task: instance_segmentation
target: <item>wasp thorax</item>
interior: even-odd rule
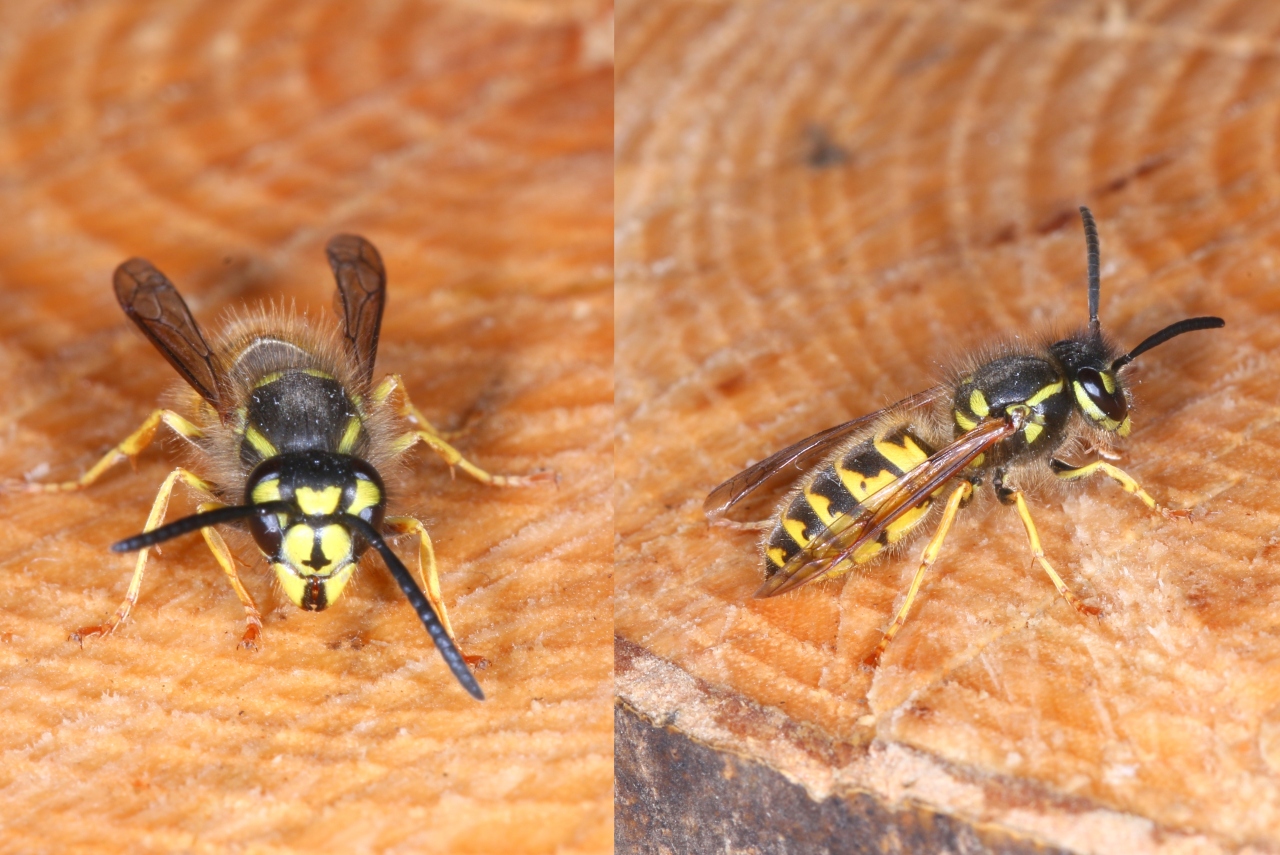
[[[249,477],[246,487],[246,505],[281,501],[292,507],[288,512],[250,517],[250,528],[262,552],[271,563],[287,595],[297,605],[308,610],[322,610],[336,600],[354,572],[356,563],[368,544],[354,536],[342,518],[355,515],[380,530],[385,510],[385,491],[379,474],[367,462],[355,457],[328,452],[311,451],[277,455],[261,463]]]
[[[957,435],[973,430],[983,418],[1011,415],[1016,409],[1020,414],[1021,429],[998,446],[986,457],[993,462],[1002,462],[1019,457],[1049,453],[1061,443],[1071,409],[1070,401],[1064,393],[1063,378],[1054,365],[1044,359],[1029,355],[1009,355],[988,362],[960,381],[953,396],[952,413]]]

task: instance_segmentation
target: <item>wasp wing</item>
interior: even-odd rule
[[[385,302],[386,275],[382,259],[373,244],[361,236],[352,234],[339,234],[330,239],[326,247],[326,253],[337,283],[337,309],[343,321],[344,338],[348,351],[358,364],[361,380],[371,382],[377,350],[381,319]]]
[[[858,431],[863,429],[890,411],[923,407],[935,399],[942,387],[934,388],[911,396],[880,410],[825,430],[794,443],[732,477],[714,489],[704,502],[704,513],[713,523],[724,518],[728,511],[788,467],[792,467],[794,477],[809,469],[815,460],[824,456],[836,445]]]
[[[229,400],[229,385],[212,350],[202,335],[184,300],[167,277],[145,259],[132,258],[118,266],[114,274],[113,283],[120,306],[159,351],[193,388],[221,414],[225,403]]]
[[[852,513],[838,516],[819,532],[775,574],[767,579],[755,595],[759,598],[775,596],[827,575],[863,545],[878,539],[893,522],[919,504],[993,445],[1015,433],[1022,425],[1015,419],[1004,417],[985,419],[957,440],[929,457],[926,461],[871,496]]]

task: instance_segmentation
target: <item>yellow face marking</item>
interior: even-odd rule
[[[804,492],[804,496],[807,502],[817,515],[824,525],[830,525],[835,516],[829,512],[830,500],[824,496],[811,492],[807,488]]]
[[[1081,408],[1090,419],[1098,423],[1106,430],[1116,431],[1122,436],[1127,436],[1129,431],[1129,420],[1127,416],[1123,422],[1118,422],[1106,416],[1088,396],[1080,383],[1077,381],[1073,383],[1073,390],[1077,401]]]
[[[1038,405],[1050,397],[1063,391],[1064,382],[1060,380],[1043,388],[1025,402],[1026,404],[1033,407]]]
[[[381,501],[382,496],[376,484],[370,481],[362,480],[357,480],[356,493],[355,499],[347,509],[348,513],[358,515],[367,509],[375,506]]]
[[[914,442],[910,436],[905,435],[896,443],[877,437],[874,442],[874,449],[902,472],[906,472],[915,468],[927,460],[928,455]]]
[[[307,562],[312,562],[316,540],[316,530],[304,524],[297,524],[287,529],[283,542],[283,556],[296,574],[303,576],[323,576],[331,574],[335,566],[350,559],[352,542],[350,536],[342,526],[328,524],[319,530],[320,551],[325,561],[318,569]]]
[[[984,418],[989,415],[989,407],[984,395],[980,389],[976,388],[972,390],[969,401],[970,411],[981,418]]]
[[[272,501],[278,501],[281,499],[280,488],[280,483],[278,478],[272,478],[265,481],[259,482],[254,488],[252,492],[252,499],[255,504],[260,504]]]
[[[1026,441],[1029,445],[1035,442],[1038,437],[1043,433],[1043,426],[1033,423],[1029,423],[1024,427],[1023,432]]]
[[[306,588],[306,581],[284,564],[274,562],[272,566],[275,571],[282,588],[292,603],[301,607]]]
[[[320,530],[320,544],[321,550],[329,562],[327,566],[331,566],[335,563],[350,560],[352,550],[352,542],[350,534],[341,525],[327,525]]]
[[[311,515],[323,515],[337,512],[342,490],[340,486],[330,486],[319,490],[307,487],[298,487],[295,494],[298,505],[304,514]]]
[[[275,456],[278,452],[269,440],[264,436],[253,426],[248,426],[245,432],[245,438],[263,458],[267,458]]]
[[[867,476],[853,470],[845,469],[842,464],[837,464],[836,469],[844,486],[858,502],[862,502],[873,494],[897,480],[898,476],[887,470],[882,470],[879,474],[872,476]]]
[[[349,454],[354,448],[361,431],[361,418],[353,416],[348,422],[342,438],[339,445],[338,453]]]
[[[1100,375],[1105,391],[1109,394],[1114,394],[1116,390],[1115,382],[1110,372],[1104,370]]]
[[[783,527],[795,542],[803,547],[807,544],[809,539],[804,534],[806,527],[805,522],[784,517],[782,520]]]
[[[283,539],[282,552],[287,563],[293,568],[295,573],[311,575],[315,575],[319,572],[307,566],[304,562],[309,561],[312,555],[315,538],[315,530],[309,526],[298,523],[287,530]]]
[[[285,564],[273,563],[272,567],[286,595],[296,606],[302,606],[307,586],[307,578],[297,574],[294,570]],[[354,572],[356,565],[350,562],[321,583],[325,592],[326,606],[331,605],[338,599]]]
[[[977,422],[971,419],[960,410],[955,410],[953,414],[957,424],[963,431],[969,431],[977,426]]]

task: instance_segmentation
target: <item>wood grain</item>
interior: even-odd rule
[[[1275,379],[1280,338],[1280,176],[1276,156],[1280,111],[1280,7],[1242,2],[979,3],[622,3],[618,22],[617,217],[618,251],[617,634],[642,653],[618,660],[619,695],[632,711],[708,746],[772,767],[819,799],[870,791],[890,807],[913,803],[1077,852],[1272,852],[1280,847],[1280,650],[1277,629],[1280,433]],[[1162,501],[1196,510],[1193,523],[1164,522],[1108,483],[1036,494],[1032,506],[1049,554],[1069,584],[1105,610],[1097,620],[1079,617],[1031,564],[1018,518],[989,502],[962,515],[904,628],[875,673],[859,667],[891,617],[923,544],[848,580],[770,600],[751,600],[761,574],[754,536],[706,527],[700,501],[717,482],[794,440],[932,385],[947,360],[1001,337],[1067,329],[1085,321],[1084,250],[1076,205],[1092,205],[1103,239],[1102,325],[1128,347],[1167,322],[1195,314],[1223,315],[1227,330],[1190,335],[1144,356],[1135,367],[1135,430],[1121,464]]]
[[[242,610],[199,537],[172,542],[149,568],[135,613],[113,638],[74,645],[68,631],[107,616],[123,596],[132,562],[106,545],[140,529],[157,486],[178,460],[175,443],[152,449],[81,494],[0,496],[0,573],[5,581],[0,613],[0,850],[31,852],[603,852],[611,848],[612,118],[611,13],[601,2],[112,2],[13,3],[0,6],[0,213],[0,476],[73,477],[142,421],[175,375],[118,311],[110,286],[112,268],[131,254],[149,257],[179,285],[203,326],[217,329],[222,312],[276,299],[331,317],[333,286],[322,245],[336,231],[364,233],[381,249],[391,281],[377,374],[400,372],[425,415],[445,428],[468,428],[458,446],[479,464],[498,472],[558,471],[559,488],[500,491],[456,478],[430,453],[415,454],[395,482],[393,509],[421,515],[434,535],[445,595],[464,649],[489,661],[479,676],[490,700],[477,705],[455,684],[394,584],[371,562],[337,606],[318,616],[293,609],[249,548],[244,579],[266,614],[263,651],[237,651]],[[192,510],[183,496],[170,515]]]

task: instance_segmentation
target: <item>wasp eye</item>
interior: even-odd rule
[[[1106,418],[1118,423],[1123,422],[1127,414],[1127,402],[1123,392],[1110,375],[1089,367],[1083,367],[1077,373],[1076,379],[1086,396]]]

